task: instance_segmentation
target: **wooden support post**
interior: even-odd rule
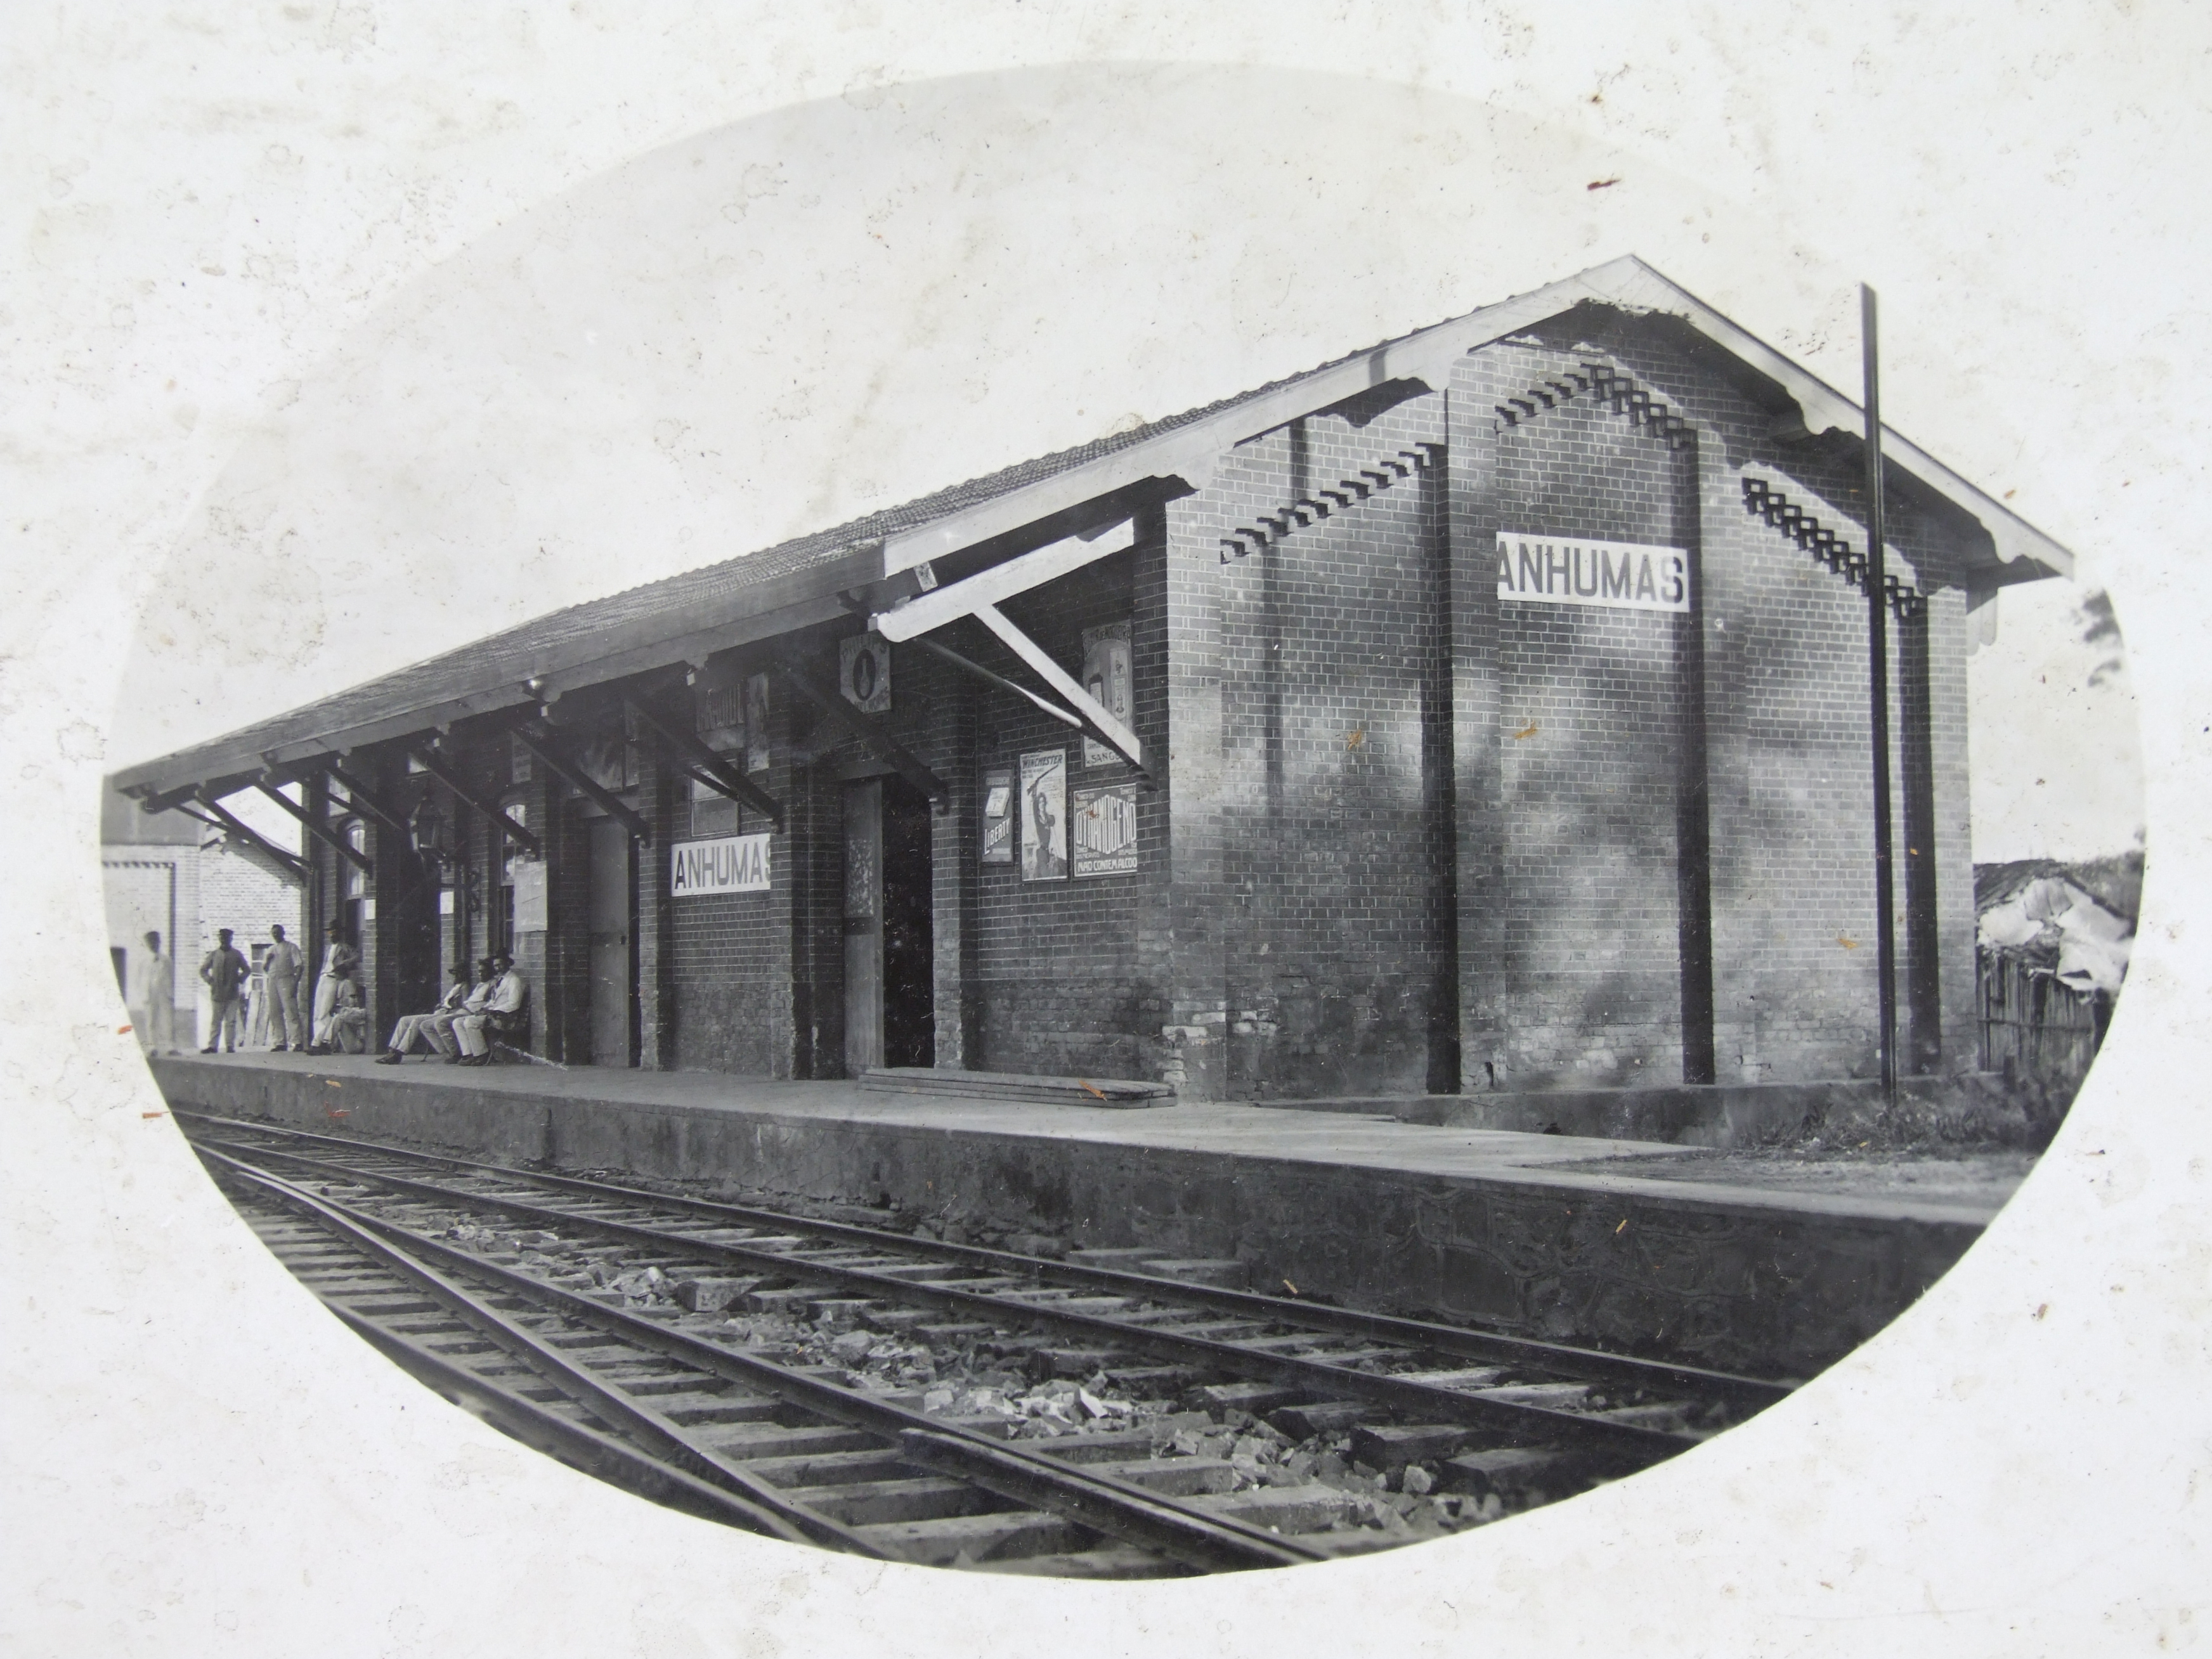
[[[1864,380],[1864,451],[1869,549],[1866,585],[1869,625],[1869,685],[1872,740],[1880,1073],[1886,1097],[1893,1104],[1897,1096],[1897,1000],[1888,681],[1884,484],[1880,410],[1876,296],[1870,288],[1862,283],[1863,370]]]

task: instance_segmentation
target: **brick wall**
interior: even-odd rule
[[[1684,912],[1703,900],[1682,884],[1685,765],[1695,752],[1700,713],[1683,694],[1685,621],[1667,614],[1556,603],[1496,601],[1496,537],[1498,531],[1685,548],[1697,553],[1695,514],[1684,514],[1686,454],[1585,393],[1483,434],[1480,465],[1455,475],[1479,499],[1459,516],[1468,534],[1454,574],[1492,590],[1484,623],[1494,643],[1490,712],[1500,728],[1486,793],[1498,821],[1476,902],[1494,909],[1480,958],[1462,947],[1462,976],[1494,975],[1480,1002],[1481,1082],[1504,1088],[1684,1079]],[[1577,367],[1571,355],[1498,344],[1467,360],[1455,380],[1455,434],[1483,425],[1495,407]]]
[[[1358,426],[1340,416],[1313,416],[1238,447],[1202,494],[1170,509],[1194,576],[1219,586],[1218,833],[1219,837],[1225,1091],[1235,1097],[1307,1097],[1457,1086],[1451,983],[1451,863],[1443,703],[1448,694],[1446,575],[1441,483],[1421,447],[1442,438],[1442,399],[1428,396]],[[1271,534],[1265,547],[1221,561],[1222,538],[1303,499],[1328,505],[1328,514]],[[1410,455],[1402,478],[1383,463]],[[1193,786],[1178,777],[1179,806]]]
[[[1137,797],[1137,872],[1024,881],[1019,863],[972,865],[975,873],[971,1060],[981,1069],[1062,1075],[1153,1077],[1164,1006],[1161,985],[1146,971],[1139,947],[1140,893],[1160,878],[1168,810],[1164,791],[1139,789]],[[1161,557],[1156,532],[1126,554],[1115,555],[1001,607],[1009,619],[1073,674],[1081,671],[1084,630],[1117,623],[1132,623],[1133,729],[1155,768],[1164,749],[1158,619],[1136,617],[1135,572]],[[1018,799],[1020,757],[1025,752],[1064,750],[1070,807],[1077,788],[1128,779],[1131,770],[1118,759],[1086,766],[1082,736],[1020,699],[978,682],[968,696],[974,744],[964,767],[970,784],[957,805],[966,823],[961,837],[980,849],[981,780],[992,769],[1012,771]],[[979,625],[969,621],[945,632],[951,649],[1019,683],[1035,684],[1034,677]],[[921,658],[909,647],[899,665]]]
[[[676,1000],[675,1064],[679,1069],[705,1069],[785,1079],[794,1075],[793,918],[799,891],[791,859],[781,857],[788,835],[771,839],[769,891],[690,896],[669,900]],[[720,799],[695,803],[690,779],[678,779],[672,805],[673,836],[678,840],[751,834],[773,828],[763,812]],[[793,795],[787,696],[780,683],[770,690],[771,766],[747,775],[772,798],[787,805]],[[742,675],[750,662],[727,671]]]
[[[1863,475],[1855,446],[1836,439],[1790,443],[1777,438],[1774,411],[1694,362],[1662,330],[1610,325],[1589,343],[1692,421],[1698,429],[1707,720],[1717,1042],[1722,1082],[1869,1076],[1877,1066],[1871,768],[1865,597],[1742,506],[1746,475],[1769,479],[1835,529],[1864,546]],[[1959,534],[1893,491],[1889,541],[1923,590],[1936,589],[1928,617],[1927,686],[1907,692],[1901,629],[1891,620],[1892,786],[1901,1005],[1910,1010],[1908,967],[1917,956],[1926,980],[1919,998],[1942,1034],[1942,1054],[1923,1051],[1921,1066],[1942,1070],[1972,1063],[1972,900],[1966,783],[1963,599],[1956,590]],[[1920,895],[1936,938],[1915,950],[1906,860],[1930,856],[1911,832],[1914,811],[1935,833],[1933,890]],[[1928,757],[1917,775],[1905,764],[1917,743]],[[1905,719],[1924,721],[1924,736],[1907,739]]]

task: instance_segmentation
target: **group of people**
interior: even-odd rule
[[[449,1064],[481,1066],[492,1064],[491,1042],[520,1042],[528,1033],[527,988],[508,954],[498,952],[479,960],[474,979],[465,961],[452,965],[453,982],[436,1008],[426,1013],[405,1016],[398,1019],[386,1049],[375,1063],[398,1066],[407,1054],[419,1049]]]
[[[282,924],[275,924],[259,970],[272,1053],[362,1054],[368,1047],[368,1015],[360,980],[361,956],[335,924],[327,929],[323,966],[303,1016],[301,994],[307,961]],[[473,979],[465,963],[454,964],[454,984],[434,1012],[401,1018],[379,1063],[394,1064],[417,1046],[456,1064],[489,1065],[492,1042],[526,1040],[529,1026],[526,986],[506,952],[481,958]],[[198,969],[210,1000],[210,1021],[203,1054],[237,1053],[245,1027],[248,988],[257,970],[234,944],[233,929],[222,928]],[[157,933],[149,933],[146,991],[149,1047],[156,1052],[176,1053],[174,969]]]
[[[307,961],[282,924],[274,924],[258,971],[271,1052],[360,1053],[365,1049],[366,1012],[358,979],[360,956],[335,925],[328,929],[324,963],[307,1012],[303,1015],[301,994]],[[222,928],[199,966],[199,977],[208,990],[210,1009],[208,1038],[201,1053],[236,1052],[243,1038],[249,987],[257,969],[235,945],[233,929]],[[149,933],[145,939],[152,955],[149,1012],[155,1024],[153,1044],[162,1047],[164,1014],[173,1023],[173,973],[161,951],[159,933]]]

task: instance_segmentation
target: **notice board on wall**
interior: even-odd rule
[[[514,928],[518,933],[544,932],[548,927],[546,866],[540,860],[519,859],[513,863]]]

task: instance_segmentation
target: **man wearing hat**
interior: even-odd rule
[[[208,1042],[202,1053],[215,1054],[220,1046],[234,1054],[240,1033],[241,1016],[240,996],[251,967],[244,956],[233,946],[233,931],[225,927],[218,930],[218,945],[204,958],[198,975],[209,988],[211,1002],[211,1017]]]

